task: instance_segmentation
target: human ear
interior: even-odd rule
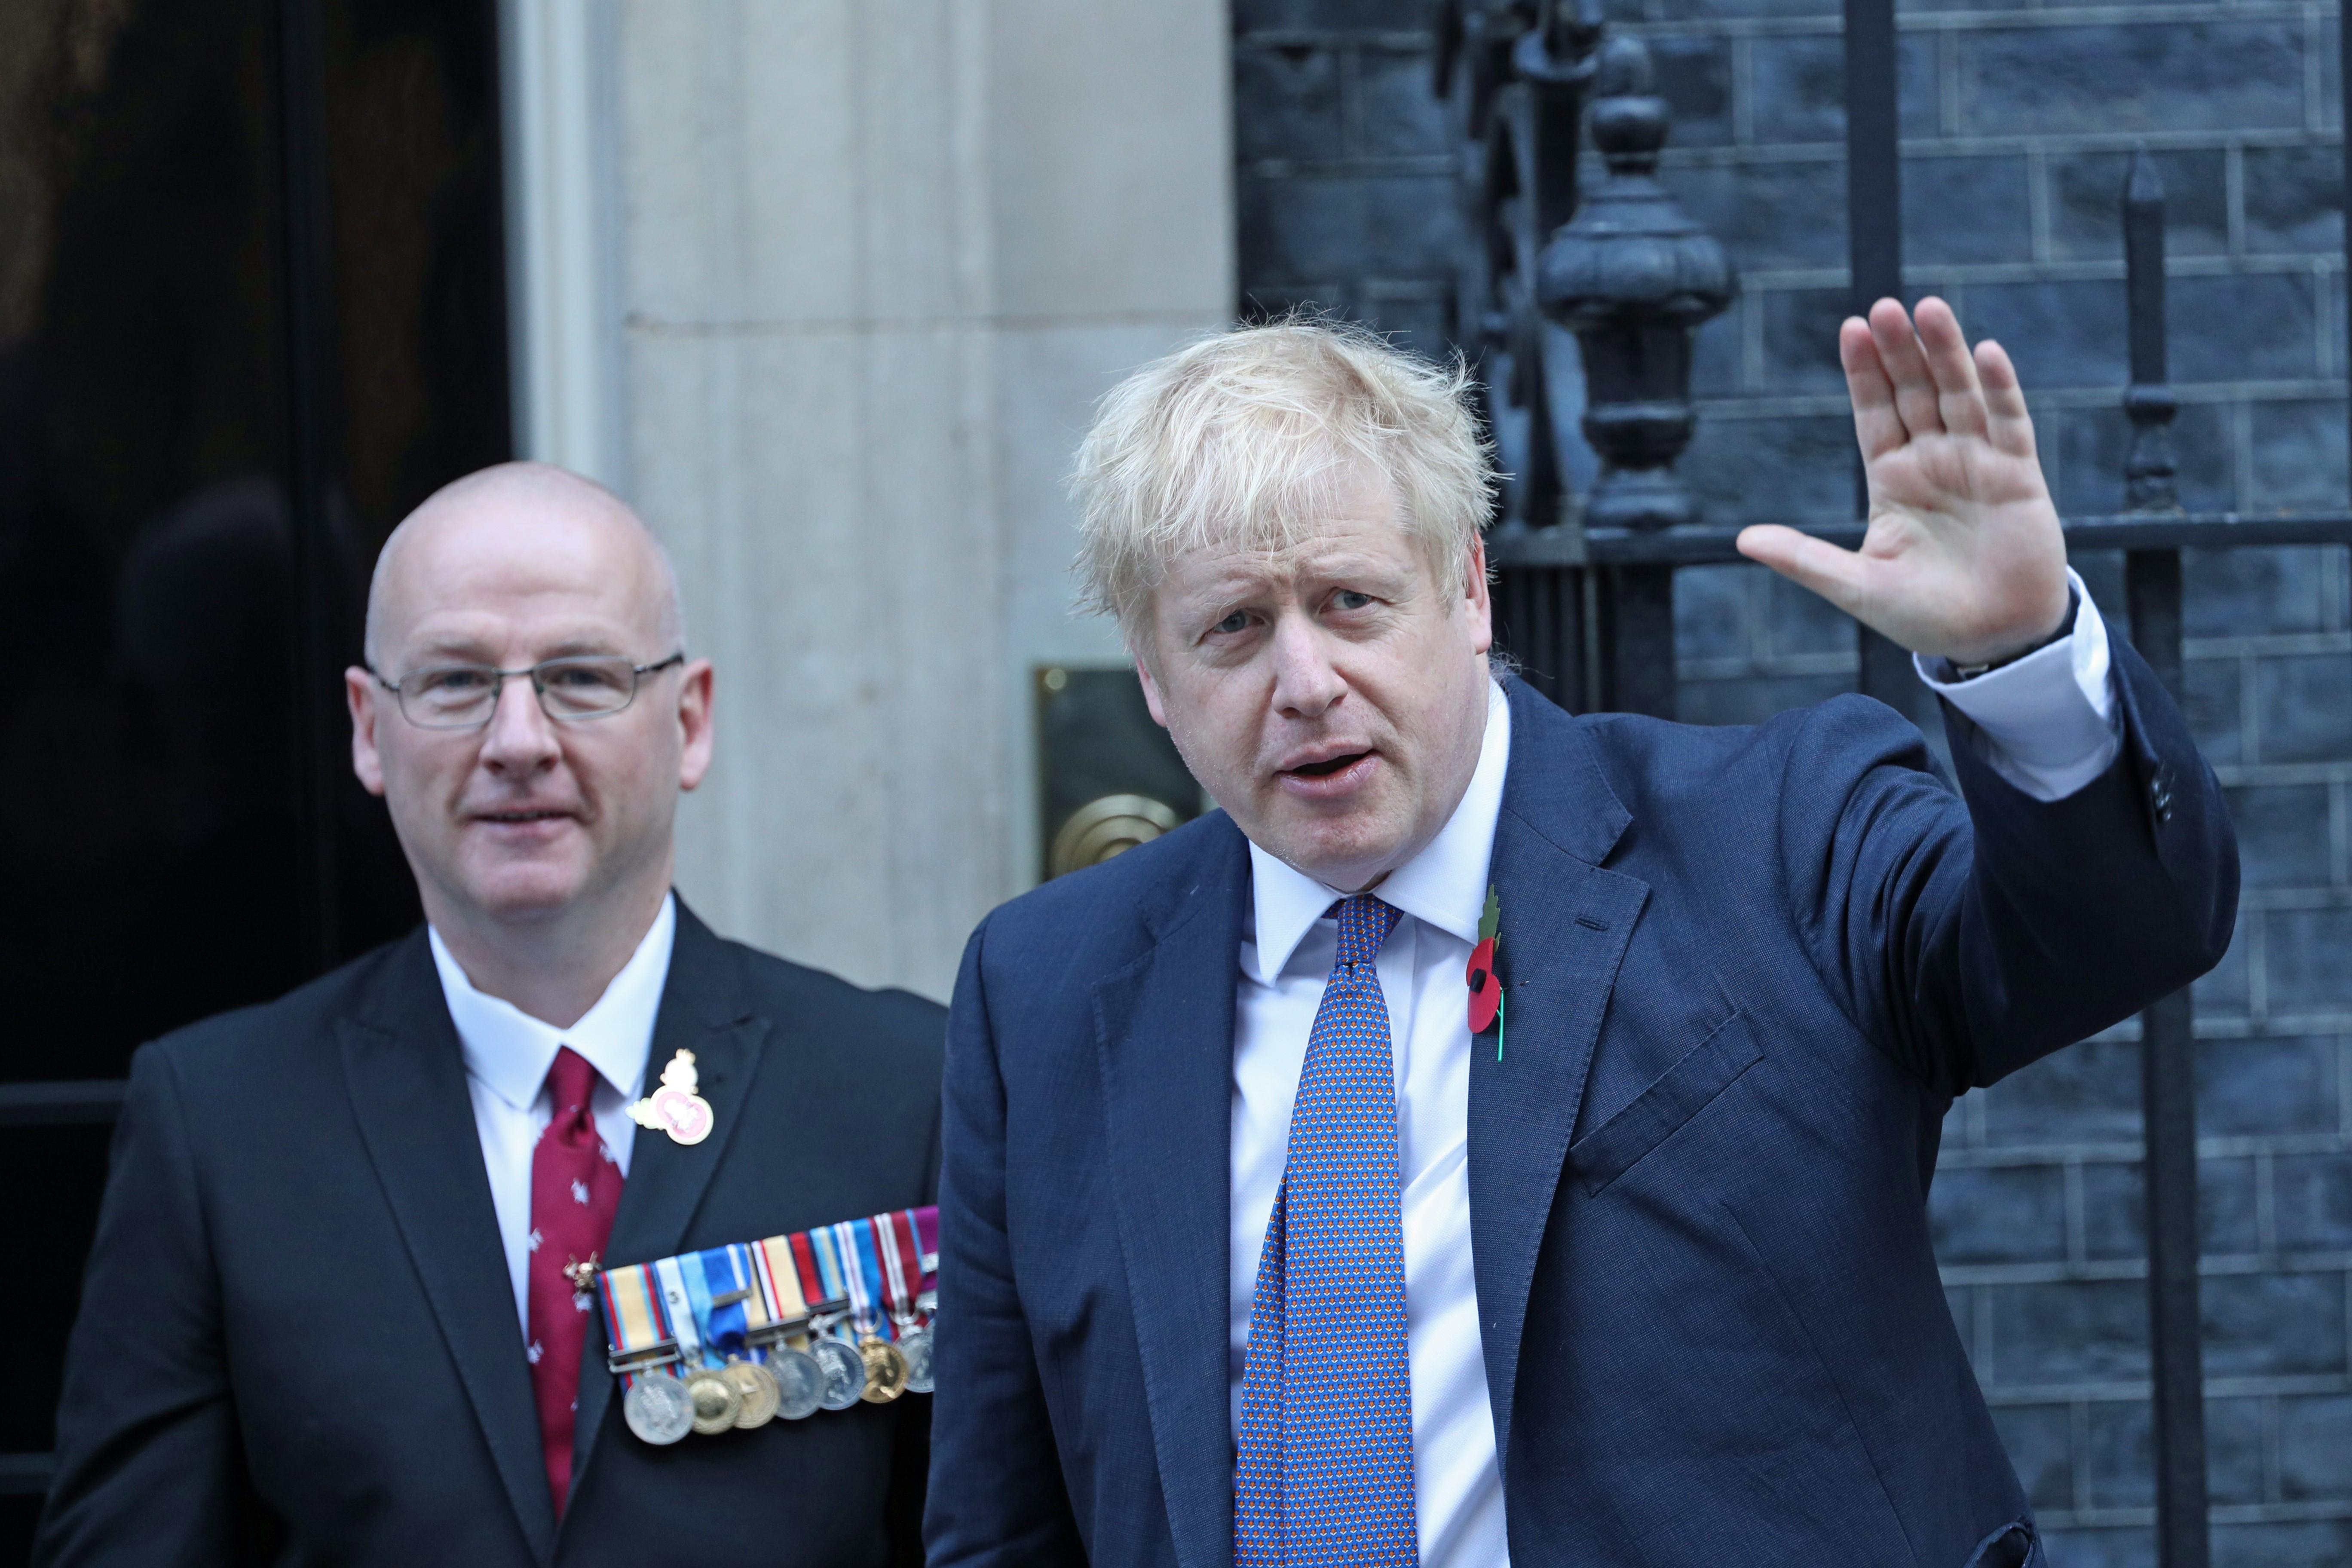
[[[1133,661],[1151,719],[1163,729],[1170,727],[1157,682],[1146,660],[1139,655]]]
[[[1472,620],[1473,653],[1484,655],[1493,647],[1491,593],[1483,538],[1474,538],[1470,548],[1465,597],[1468,613]]]
[[[383,769],[374,733],[379,711],[376,699],[379,687],[373,675],[361,667],[351,667],[344,671],[347,702],[352,723],[352,752],[354,775],[370,794],[380,796],[384,794]]]
[[[709,659],[696,659],[682,671],[677,715],[682,739],[679,781],[681,790],[689,792],[697,788],[708,772],[713,756],[714,738],[713,731],[714,670]]]

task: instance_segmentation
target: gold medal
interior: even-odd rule
[[[684,1146],[697,1144],[708,1138],[715,1123],[711,1105],[698,1095],[698,1078],[693,1052],[680,1048],[660,1074],[661,1089],[625,1108],[628,1114],[639,1126],[665,1131],[674,1142]]]
[[[706,1366],[693,1371],[685,1380],[686,1391],[691,1404],[693,1430],[703,1435],[714,1435],[732,1429],[742,1411],[743,1398],[735,1382],[724,1369]]]
[[[735,1426],[745,1429],[755,1428],[774,1418],[779,1410],[781,1396],[777,1381],[765,1365],[746,1360],[731,1360],[722,1370],[734,1385],[740,1398],[740,1408],[734,1420]]]
[[[862,1398],[868,1403],[886,1404],[895,1400],[906,1392],[908,1367],[906,1359],[896,1345],[876,1335],[868,1334],[860,1341],[856,1350],[864,1363],[865,1380]]]

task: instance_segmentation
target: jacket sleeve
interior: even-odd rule
[[[940,1307],[932,1418],[932,1466],[924,1533],[932,1568],[991,1565],[1026,1568],[1087,1562],[1066,1492],[1054,1433],[1016,1283],[1006,1219],[1006,1105],[984,985],[985,921],[968,944],[950,1008],[945,1082],[940,1217]]]
[[[2239,878],[2236,842],[2216,778],[2196,750],[2179,710],[2143,660],[2118,637],[2111,645],[2124,739],[2114,764],[2089,784],[2059,801],[2039,802],[1999,777],[1969,743],[1968,720],[1946,709],[1961,800],[1932,779],[1919,734],[1876,703],[1843,698],[1810,711],[1784,753],[1780,851],[1793,914],[1814,966],[1856,1025],[1921,1079],[1948,1097],[1991,1083],[2051,1051],[2105,1028],[2209,971],[2227,950],[2235,917]]]
[[[226,1372],[220,1296],[206,1232],[200,1183],[172,1058],[152,1044],[135,1056],[78,1317],[68,1349],[58,1426],[58,1465],[31,1561],[41,1568],[171,1564],[199,1568],[268,1561],[268,1525],[246,1482],[237,1420]]]

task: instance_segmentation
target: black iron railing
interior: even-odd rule
[[[1674,644],[1674,575],[1678,567],[1737,562],[1736,529],[1706,524],[1672,468],[1693,427],[1690,334],[1729,299],[1733,280],[1720,253],[1649,176],[1668,126],[1640,43],[1604,37],[1592,0],[1444,0],[1438,12],[1438,90],[1452,105],[1470,244],[1459,268],[1457,340],[1478,369],[1485,414],[1508,472],[1490,540],[1500,642],[1532,684],[1570,707],[1675,716],[1679,702]],[[2132,366],[2122,403],[2133,426],[2121,513],[2065,519],[2070,550],[2122,550],[2131,639],[2177,698],[2181,692],[2181,550],[2352,543],[2352,510],[2192,514],[2179,508],[2168,426],[2178,405],[2167,381],[2163,188],[2146,153],[2134,158],[2122,200]],[[2141,1019],[2158,1537],[2166,1568],[2203,1568],[2209,1559],[2200,1331],[2192,1009],[2186,991],[2157,1002]],[[1894,0],[1844,0],[1850,279],[1853,310],[1903,291]],[[1856,624],[1860,689],[1924,721],[1927,700],[1902,649]],[[1601,188],[1578,191],[1576,135],[1584,110],[1609,174]],[[1808,531],[1852,548],[1865,531],[1858,522]],[[2340,39],[2352,80],[2352,29]]]

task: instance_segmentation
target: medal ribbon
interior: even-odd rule
[[[909,1211],[914,1224],[920,1259],[919,1267],[924,1289],[935,1289],[939,1247],[938,1209],[934,1205]]]
[[[937,1287],[938,1215],[936,1206],[924,1206],[641,1264],[599,1270],[597,1283],[612,1356],[620,1358],[674,1343],[684,1369],[719,1363],[730,1353],[764,1359],[764,1352],[748,1346],[748,1329],[805,1318],[816,1304],[848,1300],[857,1331],[897,1339],[901,1321],[911,1321],[918,1295]],[[710,1298],[750,1288],[753,1295],[717,1307]],[[623,1386],[633,1386],[637,1373],[621,1373]],[[805,1347],[805,1335],[793,1335],[792,1342]]]
[[[834,1265],[824,1286],[837,1298],[849,1297],[849,1321],[860,1336],[873,1333],[873,1289],[859,1258],[856,1220],[844,1220],[838,1225],[824,1225],[809,1233],[809,1240],[816,1244],[817,1265]]]
[[[849,1299],[853,1323],[859,1336],[876,1334],[877,1315],[874,1297],[875,1281],[868,1271],[869,1264],[860,1248],[861,1235],[866,1249],[872,1247],[870,1228],[854,1221],[835,1224],[812,1234],[820,1241],[820,1257],[828,1247],[838,1259],[840,1273]]]
[[[700,1334],[701,1319],[708,1309],[707,1291],[698,1308],[688,1284],[685,1263],[697,1261],[692,1279],[692,1288],[701,1288],[700,1268],[694,1254],[662,1259],[652,1265],[679,1349],[682,1365],[690,1372],[705,1363],[706,1355]]]
[[[746,1249],[736,1244],[706,1250],[693,1257],[704,1286],[699,1300],[704,1312],[704,1339],[719,1360],[745,1354],[745,1333],[750,1322],[749,1297],[720,1304],[709,1299],[715,1296],[731,1294],[751,1287],[742,1255]]]
[[[830,1226],[813,1228],[808,1234],[825,1301],[836,1301],[847,1296],[855,1308],[855,1297],[845,1281],[849,1269],[848,1262],[841,1255],[838,1239]]]
[[[804,1299],[812,1309],[820,1303],[836,1300],[836,1294],[828,1292],[810,1232],[796,1232],[786,1237]]]
[[[598,1283],[611,1354],[625,1357],[635,1352],[649,1351],[672,1341],[659,1295],[652,1288],[646,1265],[634,1265],[624,1268],[599,1271]],[[620,1373],[624,1387],[633,1386],[637,1373],[632,1370]]]
[[[911,1233],[911,1215],[902,1212],[879,1215],[866,1223],[879,1258],[888,1309],[892,1337],[896,1338],[903,1326],[911,1326],[914,1292],[910,1287],[908,1264]]]
[[[779,1236],[751,1245],[750,1250],[761,1286],[768,1322],[783,1323],[805,1317],[807,1308],[789,1237]],[[805,1349],[805,1334],[793,1334],[789,1341],[797,1348]]]

